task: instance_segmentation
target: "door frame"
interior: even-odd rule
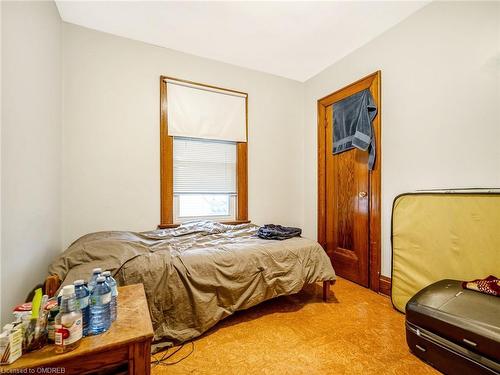
[[[382,153],[381,142],[381,71],[379,70],[328,95],[317,101],[318,171],[318,241],[326,250],[326,133],[326,120],[325,115],[327,107],[340,100],[365,89],[370,89],[378,110],[373,124],[375,139],[376,157],[373,170],[369,171],[369,258],[369,288],[376,292],[380,292],[381,264],[381,157]]]

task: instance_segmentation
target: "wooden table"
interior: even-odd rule
[[[7,366],[0,366],[0,373],[17,373],[15,369],[36,368],[40,369],[29,373],[41,373],[43,367],[46,373],[59,374],[83,374],[102,373],[108,371],[112,374],[127,373],[135,375],[150,374],[151,348],[151,343],[153,336],[153,330],[144,289],[142,284],[119,287],[118,304],[118,315],[116,320],[108,331],[100,335],[85,337],[78,348],[68,353],[58,354],[54,353],[54,345],[49,345],[39,350],[24,355],[12,364]],[[49,368],[53,372],[46,372]]]

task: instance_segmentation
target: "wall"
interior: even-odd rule
[[[1,162],[1,285],[2,323],[10,321],[10,307],[23,301],[31,288],[45,278],[48,264],[60,250],[60,187],[61,165],[61,21],[54,2],[2,2],[2,99]]]
[[[390,223],[392,201],[397,194],[418,189],[500,186],[500,29],[500,3],[456,2],[433,2],[393,28],[312,78],[305,83],[304,132],[305,165],[304,188],[304,234],[315,238],[317,229],[316,154],[316,103],[318,99],[360,78],[380,69],[382,74],[382,274],[390,275],[391,260]]]
[[[271,222],[302,226],[303,190],[302,182],[303,156],[302,128],[303,122],[303,85],[298,82],[126,39],[64,23],[64,59],[63,203],[63,241],[65,246],[83,234],[101,230],[151,230],[160,223],[159,129],[159,76],[164,75],[249,92],[249,216],[256,223]]]
[[[2,193],[2,141],[2,90],[0,90],[0,283],[2,279],[2,218],[1,214],[2,210],[2,205],[1,201]],[[3,8],[0,4],[0,53],[2,50],[2,8]],[[3,310],[2,307],[2,289],[0,285],[0,323],[2,322],[2,318],[1,314]],[[2,59],[0,55],[0,87],[2,87]]]

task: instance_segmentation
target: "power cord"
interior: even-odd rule
[[[173,356],[185,347],[186,343],[183,344],[177,348],[172,352],[169,354],[167,349],[160,359],[156,359],[150,362],[154,366],[152,367],[159,365],[165,366],[174,365],[182,361],[190,356],[194,351],[194,342],[190,340],[189,344],[191,344],[191,349],[189,353],[183,357],[179,359],[172,362],[167,362],[167,360]]]

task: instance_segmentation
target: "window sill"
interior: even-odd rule
[[[251,221],[249,220],[237,220],[235,221],[224,221],[220,222],[223,224],[232,225],[244,224],[251,223]],[[178,224],[170,223],[168,224],[159,224],[157,228],[160,229],[166,229],[175,228],[181,225],[182,224]]]

